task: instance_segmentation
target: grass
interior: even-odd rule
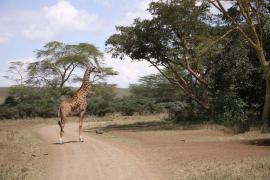
[[[221,163],[213,163],[201,164],[201,168],[194,168],[194,172],[189,175],[187,175],[186,179],[193,180],[206,180],[210,179],[227,180],[227,179],[234,180],[268,180],[270,176],[270,157],[267,157],[263,158],[247,158],[240,161],[236,161]]]
[[[36,134],[31,131],[32,125],[29,121],[0,121],[0,169],[0,180],[32,180],[40,179],[44,176],[46,167],[46,149],[44,143]]]

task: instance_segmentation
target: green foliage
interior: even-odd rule
[[[131,96],[122,100],[127,102],[124,103],[124,107],[122,107],[122,111],[130,111],[134,113],[137,112],[140,114],[157,113],[162,111],[166,108],[169,109],[173,108],[167,104],[182,100],[184,101],[183,93],[179,91],[177,87],[172,84],[163,76],[159,74],[154,74],[142,77],[141,77],[138,84],[134,84],[130,85],[129,89],[130,89]]]
[[[127,97],[123,97],[123,98],[116,100],[114,104],[117,112],[121,112],[122,114],[123,115],[128,116],[132,116],[136,112],[138,108],[136,102],[137,101],[133,98]]]
[[[262,70],[256,58],[256,52],[252,51],[250,47],[240,40],[239,36],[235,35],[227,39],[224,49],[215,57],[211,63],[212,68],[208,75],[209,77],[212,97],[211,98],[211,109],[215,115],[216,121],[220,121],[226,125],[235,125],[241,127],[246,127],[242,130],[248,129],[248,123],[256,124],[260,123],[261,109],[263,105],[263,99],[265,91],[264,88],[264,82],[261,78],[262,74]]]
[[[116,98],[116,89],[115,85],[109,85],[105,83],[100,83],[95,85],[94,85],[92,90],[93,92],[92,96],[88,99],[88,107],[87,112],[90,114],[98,116],[105,116],[107,113],[120,112],[124,115],[128,116],[132,116],[136,113],[143,115],[144,114],[151,114],[159,112],[163,109],[157,104],[153,98],[143,97],[141,93],[135,95],[132,90],[131,94],[133,95],[129,96],[125,96],[120,98]]]
[[[3,118],[11,119],[31,117],[48,117],[57,116],[58,110],[58,106],[61,95],[60,91],[56,89],[50,88],[37,88],[22,86],[15,86],[10,89],[10,96],[6,100],[4,104],[0,106],[0,119],[5,119]]]
[[[209,14],[209,4],[204,1],[199,5],[194,1],[160,1],[150,3],[149,10],[152,15],[152,19],[148,20],[144,20],[136,19],[132,26],[123,26],[117,27],[118,33],[111,36],[106,43],[109,51],[116,57],[124,58],[124,56],[128,56],[134,60],[143,61],[147,61],[160,70],[161,75],[144,77],[140,80],[140,84],[130,86],[132,94],[138,99],[148,97],[156,103],[160,102],[167,108],[171,118],[180,121],[186,120],[190,121],[214,119],[216,121],[231,126],[235,125],[243,129],[248,129],[248,124],[257,121],[261,115],[261,109],[265,90],[263,88],[265,85],[262,79],[262,73],[256,52],[236,33],[230,36],[223,37],[216,42],[215,40],[222,36],[230,28],[223,26],[216,26],[210,25],[212,20],[211,13]],[[205,92],[201,86],[204,82],[201,80],[205,80],[207,85],[209,98],[209,109],[205,111],[195,103],[186,97],[194,96],[200,98]],[[126,107],[131,111],[136,111],[134,107],[136,103],[133,99],[128,99]],[[264,28],[265,34],[263,34],[266,50],[269,42],[266,37],[268,30]],[[232,8],[229,13],[238,18]],[[198,78],[192,73],[192,69],[200,77]],[[267,20],[264,26],[268,26]],[[187,67],[189,63],[191,70]],[[210,46],[214,41],[215,45]],[[223,23],[225,21],[216,21]]]
[[[182,56],[185,50],[181,45],[182,41],[186,41],[190,48],[188,52],[194,55],[194,50],[205,40],[208,35],[207,31],[205,31],[208,27],[203,20],[207,18],[208,4],[204,3],[200,6],[196,6],[196,0],[186,0],[182,1],[178,0],[169,5],[160,1],[158,2],[153,2],[150,4],[149,11],[153,17],[151,20],[145,20],[135,19],[135,20],[132,26],[122,26],[116,27],[119,33],[111,36],[106,42],[109,52],[113,52],[113,57],[119,57],[123,58],[125,54],[134,60],[145,60],[150,61],[157,65],[161,65],[168,69],[170,69],[165,65],[171,63],[179,65],[176,61],[179,60],[179,61],[183,60]],[[182,40],[177,36],[181,36]],[[201,36],[207,36],[204,38]]]
[[[209,12],[209,4],[204,1],[198,5],[195,0],[177,0],[168,2],[160,1],[150,3],[149,9],[148,9],[152,16],[152,19],[146,20],[135,19],[133,24],[130,26],[120,26],[116,28],[118,32],[110,37],[106,42],[109,52],[111,52],[113,57],[119,57],[123,59],[126,55],[135,61],[147,61],[151,64],[174,86],[184,93],[190,98],[202,106],[202,108],[208,109],[207,82],[204,76],[206,69],[207,71],[206,62],[207,53],[202,54],[213,39],[210,23]]]
[[[152,99],[157,103],[165,102],[169,102],[179,100],[183,94],[181,91],[179,91],[177,87],[169,82],[165,77],[159,74],[153,74],[151,75],[145,76],[140,78],[139,80],[139,84],[131,84],[129,88],[132,95],[137,97],[138,98],[148,98]]]
[[[93,91],[93,95],[88,99],[88,103],[87,112],[88,113],[92,115],[101,116],[105,116],[107,113],[111,113],[115,111],[113,104],[113,101],[116,95],[115,90],[115,85],[109,85],[105,83],[102,83],[94,85],[92,91]]]
[[[157,105],[154,100],[149,98],[140,98],[136,96],[127,96],[129,97],[124,97],[120,99],[116,99],[114,103],[114,105],[116,109],[117,112],[121,112],[123,116],[131,116],[137,113],[141,115],[158,113],[162,111],[162,105],[161,107],[158,103]]]
[[[241,133],[249,130],[250,124],[250,118],[254,118],[251,113],[248,104],[235,93],[231,92],[227,92],[227,93],[222,92],[221,94],[217,94],[217,95],[214,99],[213,105],[215,106],[213,108],[215,112],[215,121],[223,124],[230,127],[234,126],[237,133]]]
[[[81,43],[77,45],[70,45],[55,41],[53,41],[46,44],[43,49],[36,51],[36,55],[39,61],[32,63],[28,67],[28,75],[29,77],[27,83],[35,85],[35,86],[40,85],[46,85],[63,88],[66,82],[71,80],[74,70],[79,67],[83,68],[85,64],[90,64],[88,63],[96,64],[98,68],[101,60],[102,54],[94,45],[85,43]]]

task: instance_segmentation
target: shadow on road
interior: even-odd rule
[[[70,141],[65,141],[64,144],[69,143],[79,143],[79,141],[72,140]],[[57,145],[62,145],[62,144],[58,142],[56,143],[51,143]]]
[[[263,146],[270,146],[270,138],[266,138],[262,139],[256,139],[244,141],[244,144],[250,145]]]
[[[97,132],[95,133],[100,134],[96,131],[107,132],[115,130],[119,130],[138,131],[145,131],[172,130],[190,130],[197,129],[196,123],[191,124],[189,123],[175,123],[171,121],[150,121],[148,122],[139,122],[127,124],[117,124],[109,125],[104,127],[100,127],[90,128],[83,131],[88,132]]]

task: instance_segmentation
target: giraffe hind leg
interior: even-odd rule
[[[60,133],[59,144],[63,144],[64,143],[63,140],[63,136],[64,132],[62,123],[59,121],[58,122],[58,123],[60,127]]]
[[[64,128],[65,124],[65,116],[63,114],[61,108],[60,110],[60,115],[59,113],[60,117],[60,121],[59,119],[58,124],[60,127],[60,136],[59,143],[61,144],[65,143],[63,141]]]
[[[61,132],[64,132],[63,127],[61,121],[58,121],[58,124],[60,127]]]
[[[84,118],[85,110],[81,110],[80,112],[79,119],[79,142],[84,142],[84,140],[81,134],[82,134],[83,119]]]

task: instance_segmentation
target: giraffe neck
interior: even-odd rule
[[[88,66],[85,71],[83,79],[82,84],[78,92],[81,95],[86,97],[87,96],[89,92],[90,81],[89,77],[90,79],[90,69]]]

